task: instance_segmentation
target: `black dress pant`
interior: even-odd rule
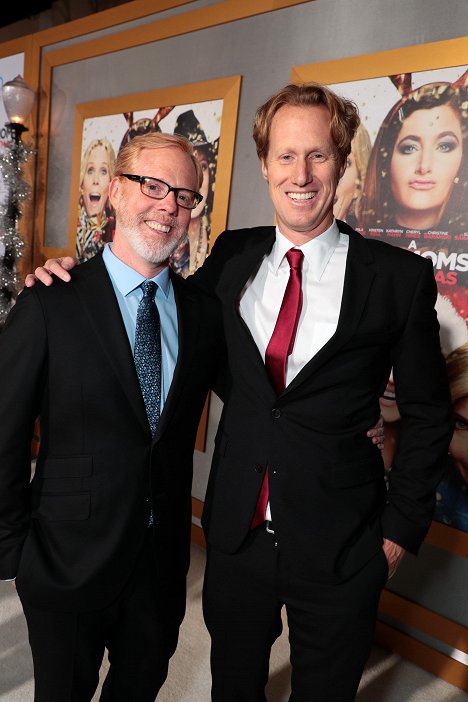
[[[27,622],[34,666],[35,686],[35,702],[90,702],[98,685],[99,673],[105,647],[108,649],[110,666],[100,698],[101,702],[154,702],[158,692],[167,677],[168,663],[176,648],[179,629],[185,610],[185,578],[176,583],[164,582],[164,573],[159,573],[151,545],[152,534],[150,529],[145,544],[132,575],[117,600],[102,610],[83,613],[58,613],[34,609],[22,601]]]
[[[283,570],[281,562],[281,547],[275,544],[275,538],[261,526],[253,531],[240,551],[232,556],[209,548],[204,587],[204,617],[211,636],[212,702],[266,702],[265,689],[268,679],[271,646],[282,631],[281,610],[285,606],[288,620],[292,670],[290,702],[350,702],[354,700],[365,663],[371,647],[380,592],[387,578],[388,568],[383,549],[348,581],[333,586],[301,579]]]

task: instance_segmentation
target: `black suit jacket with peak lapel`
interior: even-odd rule
[[[364,238],[340,221],[340,230],[350,238],[341,308],[336,333],[299,373],[282,394],[277,396],[268,378],[261,355],[238,311],[241,292],[275,242],[275,228],[269,227],[226,232],[219,237],[210,256],[194,280],[204,290],[214,292],[221,302],[231,379],[218,432],[203,521],[209,544],[229,554],[240,549],[247,535],[266,467],[269,472],[270,499],[276,538],[281,548],[282,562],[300,577],[313,577],[328,583],[344,580],[355,572],[380,549],[383,535],[416,554],[431,521],[436,486],[442,474],[451,432],[449,394],[444,361],[440,351],[437,317],[434,308],[437,291],[430,262],[404,250]],[[392,366],[401,416],[401,433],[387,492],[381,454],[365,434],[379,417],[379,398],[383,393]]]
[[[76,611],[103,607],[114,599],[128,579],[147,533],[151,506],[155,517],[154,544],[162,579],[180,581],[188,570],[190,541],[192,457],[199,417],[216,368],[215,353],[220,349],[216,302],[188,290],[185,282],[172,275],[178,312],[179,352],[173,379],[155,437],[151,436],[131,350],[115,294],[100,254],[74,270],[70,285],[57,280],[48,288],[40,284],[21,293],[0,338],[0,579],[16,576],[19,591],[32,607]],[[30,483],[30,442],[34,420],[41,416],[41,445],[34,478]]]

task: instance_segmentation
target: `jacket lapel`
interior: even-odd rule
[[[340,231],[349,236],[349,246],[346,265],[342,302],[336,332],[331,338],[303,368],[285,390],[284,395],[293,391],[342,347],[352,336],[355,332],[361,319],[372,285],[375,276],[374,259],[366,239],[346,225],[340,222]]]
[[[154,438],[154,442],[159,439],[168,423],[178,400],[179,390],[187,380],[187,376],[190,365],[190,360],[197,345],[200,321],[200,304],[196,293],[190,291],[184,280],[171,271],[170,275],[174,290],[176,302],[178,319],[178,357],[172,381]]]
[[[119,307],[112,284],[102,259],[102,254],[98,254],[80,267],[80,274],[74,283],[76,291],[81,300],[83,309],[87,314],[96,335],[102,347],[103,356],[114,370],[117,380],[120,384],[135,414],[146,432],[150,431],[132,352]]]

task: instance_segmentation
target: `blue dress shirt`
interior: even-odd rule
[[[161,332],[162,370],[161,395],[161,412],[162,412],[172,381],[178,354],[178,331],[177,310],[174,292],[169,273],[169,268],[165,267],[157,276],[151,278],[157,285],[155,300],[159,312]],[[136,319],[138,306],[143,294],[142,290],[139,286],[145,279],[142,275],[123,262],[112,253],[112,245],[107,243],[103,253],[103,260],[114,288],[132,351],[134,350]]]

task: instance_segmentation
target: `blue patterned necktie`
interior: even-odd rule
[[[143,296],[138,306],[136,322],[134,353],[135,364],[146,409],[148,419],[152,434],[156,432],[160,414],[161,388],[161,351],[160,320],[158,310],[154,300],[157,287],[155,282],[146,280],[141,285]]]

